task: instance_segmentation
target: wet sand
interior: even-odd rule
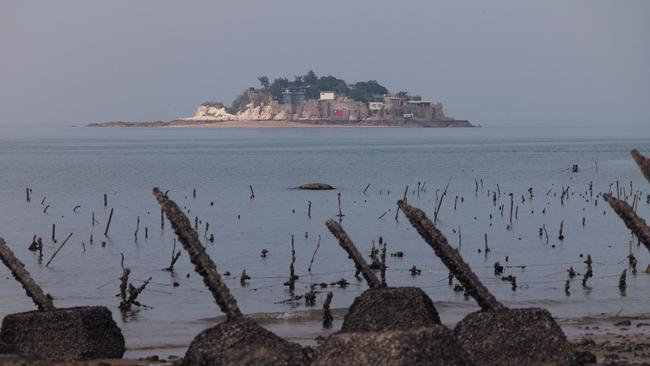
[[[645,317],[590,317],[575,319],[559,319],[558,322],[570,342],[576,345],[576,350],[590,352],[597,356],[597,365],[615,364],[620,365],[647,365],[650,359],[650,316]],[[296,322],[290,319],[264,320],[258,320],[261,325],[286,339],[305,345],[318,346],[318,340],[329,335],[340,328],[345,309],[334,310],[335,322],[332,330],[324,330],[317,319],[312,319]],[[189,345],[164,345],[139,349],[128,349],[124,359],[118,360],[95,360],[87,361],[54,363],[58,366],[140,365],[147,366],[171,364],[180,359]],[[456,324],[444,324],[450,328]]]

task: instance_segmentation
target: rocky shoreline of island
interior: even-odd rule
[[[244,91],[228,106],[220,102],[205,102],[200,104],[193,116],[164,121],[129,122],[119,121],[100,123],[90,123],[88,127],[212,127],[243,128],[274,127],[476,127],[467,120],[457,119],[446,115],[441,102],[430,101],[406,91],[392,92],[375,80],[350,83],[330,75],[318,77],[312,70],[305,75],[295,76],[293,81],[280,77],[272,81],[266,76],[258,77],[260,87],[250,87]]]
[[[350,121],[324,120],[311,120],[289,121],[265,120],[231,121],[195,120],[174,120],[172,121],[150,121],[138,122],[116,121],[100,123],[90,123],[86,127],[149,128],[262,128],[326,128],[330,127],[339,128],[457,128],[476,127],[466,120],[422,121],[362,121],[358,122]]]

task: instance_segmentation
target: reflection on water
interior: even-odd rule
[[[453,323],[477,307],[447,285],[447,271],[402,215],[395,221],[395,206],[408,184],[408,201],[432,215],[436,198],[451,177],[450,189],[442,205],[439,226],[495,295],[509,306],[543,306],[559,317],[622,313],[630,316],[647,311],[648,273],[628,274],[626,294],[619,293],[618,279],[631,249],[643,270],[650,261],[647,249],[631,241],[630,233],[597,194],[619,186],[627,195],[642,194],[637,213],[650,219],[650,208],[645,199],[650,187],[641,176],[628,153],[632,147],[650,153],[650,129],[327,129],[283,130],[117,129],[70,128],[33,130],[0,127],[0,235],[4,237],[44,289],[54,296],[56,307],[99,303],[111,308],[130,349],[182,348],[201,330],[214,323],[219,311],[183,252],[173,274],[162,270],[170,264],[173,239],[169,223],[161,230],[159,208],[150,190],[157,185],[188,212],[192,222],[198,216],[200,236],[221,273],[232,273],[224,278],[245,313],[254,315],[267,326],[292,339],[308,339],[315,334],[324,294],[318,296],[316,310],[306,309],[303,302],[285,303],[291,295],[283,284],[289,276],[291,234],[296,237],[297,296],[305,293],[311,283],[333,283],[344,277],[351,285],[344,289],[330,285],[322,291],[334,291],[332,308],[345,309],[367,286],[353,277],[354,267],[324,226],[324,220],[338,214],[337,193],[342,194],[343,227],[366,255],[380,236],[388,242],[388,252],[404,251],[404,258],[389,257],[387,279],[392,286],[420,286],[434,299],[444,323]],[[154,279],[138,299],[147,307],[121,317],[117,308],[121,253],[136,285],[150,276]],[[33,305],[5,268],[1,268],[2,315],[33,309]],[[34,234],[43,237],[46,261],[57,247],[50,239],[53,223],[60,243],[71,231],[74,235],[47,269],[28,248]],[[565,296],[564,283],[570,265],[582,275],[587,254],[592,255],[594,276],[583,289],[580,276],[571,282],[570,296]],[[337,187],[338,191],[301,191],[288,189],[307,182],[326,182]],[[504,274],[517,276],[517,291],[492,273],[496,260],[506,267]],[[509,193],[513,193],[516,217],[509,231]],[[307,268],[320,234],[321,244],[310,274]],[[240,285],[239,276],[244,268],[252,278],[245,287]],[[115,212],[107,238],[103,234],[111,207]],[[542,224],[548,229],[549,243],[537,235]],[[25,203],[25,186],[33,189],[32,203]],[[413,265],[423,270],[420,276],[411,276],[408,270]],[[491,251],[480,254],[486,233]],[[569,187],[569,198],[561,205],[562,188]],[[565,240],[558,240],[558,229],[563,220]],[[139,241],[134,242],[137,216],[140,220]],[[572,174],[568,168],[577,163],[581,171]],[[491,191],[502,192],[493,205]],[[255,188],[255,199],[250,199],[249,184]],[[270,252],[266,259],[259,256],[263,248]],[[108,207],[103,207],[103,194],[108,194]],[[308,202],[312,201],[311,218],[307,217]],[[340,310],[334,315],[340,321],[344,313]],[[424,190],[415,193],[419,181]],[[593,197],[587,189],[593,181]],[[99,223],[92,225],[93,212]]]

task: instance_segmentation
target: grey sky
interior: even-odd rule
[[[66,125],[115,120],[166,120],[193,114],[197,104],[210,99],[229,104],[242,89],[257,84],[257,75],[292,77],[312,69],[320,76],[330,74],[352,81],[377,79],[391,90],[407,90],[431,100],[444,102],[447,114],[484,125],[561,125],[650,124],[650,0],[578,1],[556,0],[534,1],[509,0],[487,1],[280,0],[240,1],[48,1],[0,0],[0,124],[41,123]]]

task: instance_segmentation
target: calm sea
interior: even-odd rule
[[[447,270],[401,214],[395,221],[396,202],[408,187],[408,201],[433,215],[436,197],[449,181],[449,190],[442,204],[438,226],[497,297],[511,307],[544,306],[559,318],[621,314],[630,316],[647,312],[650,275],[643,272],[650,261],[648,250],[640,246],[598,193],[619,189],[630,197],[641,195],[637,213],[650,220],[650,206],[646,201],[650,185],[640,174],[628,152],[634,147],[650,155],[650,128],[307,129],[157,129],[28,128],[0,127],[0,232],[37,281],[55,300],[56,307],[97,304],[108,305],[124,333],[132,356],[150,349],[171,348],[181,352],[198,332],[214,323],[220,312],[183,252],[172,273],[160,269],[169,266],[174,236],[168,223],[161,229],[159,208],[150,190],[157,185],[188,212],[192,223],[198,216],[200,237],[214,235],[215,241],[202,240],[221,273],[231,272],[225,279],[244,312],[278,328],[287,338],[308,338],[320,332],[318,321],[324,293],[319,296],[315,308],[305,308],[304,302],[282,303],[292,296],[284,284],[289,275],[291,236],[296,245],[297,296],[305,293],[311,283],[332,283],[344,278],[349,282],[348,288],[328,287],[334,294],[333,308],[344,309],[367,287],[354,277],[354,266],[323,224],[338,213],[337,194],[341,193],[342,225],[366,256],[381,235],[388,244],[388,253],[403,251],[404,257],[388,257],[388,285],[422,287],[434,301],[444,323],[454,323],[477,306],[447,285]],[[135,285],[152,276],[152,281],[138,299],[147,306],[121,316],[117,306],[121,255]],[[0,267],[1,316],[36,308],[5,267]],[[565,295],[564,284],[570,266],[583,275],[587,253],[592,255],[594,276],[583,289],[580,275],[571,281],[570,296]],[[639,274],[628,273],[626,293],[618,291],[619,275],[626,268],[630,249],[638,260]],[[290,188],[309,182],[325,182],[338,187],[336,191],[301,191]],[[504,274],[518,277],[516,291],[492,271],[496,261],[506,266]],[[34,234],[42,237],[45,244],[43,260],[27,249]],[[48,267],[44,265],[69,233],[74,234]],[[509,231],[510,192],[514,198],[516,216]],[[111,207],[115,211],[107,238],[103,235]],[[253,278],[241,287],[239,276],[244,269]],[[550,240],[540,239],[537,230],[545,224]],[[307,269],[320,236],[320,246],[309,274]],[[559,223],[564,222],[564,241],[558,240]],[[25,187],[33,189],[32,202],[26,202]],[[51,241],[52,224],[56,224],[57,245]],[[423,272],[413,277],[408,270],[414,265]],[[486,233],[491,252],[482,253]],[[569,198],[562,204],[559,196],[568,188]],[[141,222],[137,241],[134,235],[138,216]],[[492,191],[500,191],[496,205],[492,201]],[[259,256],[263,248],[270,252],[266,259]],[[254,188],[255,198],[251,200],[249,185]],[[578,163],[578,174],[568,169]],[[104,208],[103,195],[108,195],[108,205]],[[587,189],[593,181],[593,197]],[[306,214],[311,200],[311,218]]]

